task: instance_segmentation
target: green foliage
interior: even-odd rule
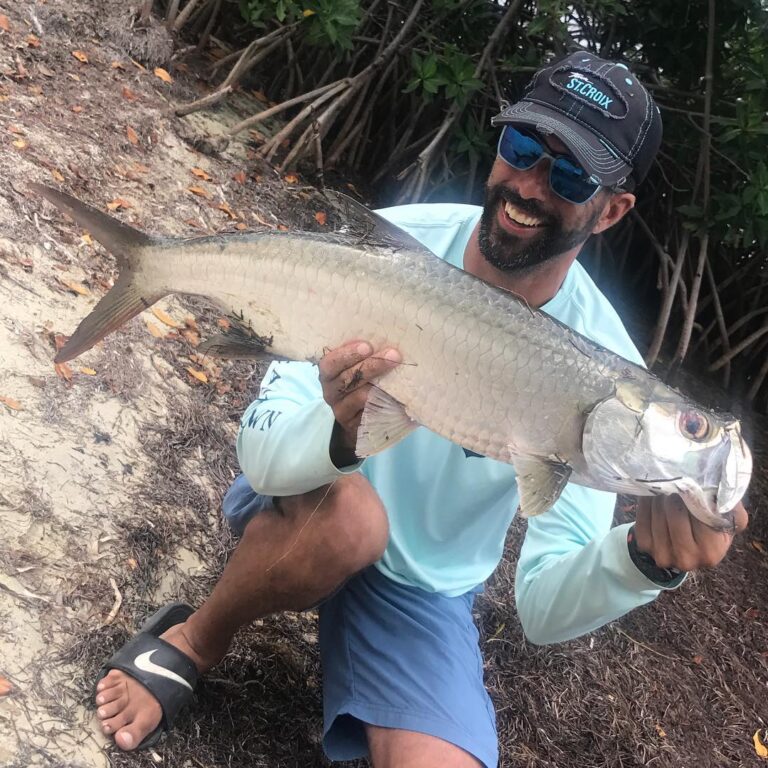
[[[242,17],[254,27],[263,28],[270,22],[291,23],[302,19],[305,38],[310,45],[320,47],[336,47],[347,50],[353,48],[352,37],[362,18],[359,0],[307,0],[303,3],[299,0],[240,0],[239,6]]]

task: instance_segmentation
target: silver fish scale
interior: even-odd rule
[[[532,311],[519,299],[429,255],[379,246],[342,244],[320,237],[267,234],[228,240],[216,239],[189,241],[182,246],[184,273],[178,269],[179,242],[172,245],[176,258],[146,261],[147,278],[178,292],[203,294],[218,300],[231,314],[241,314],[259,335],[273,337],[272,352],[293,359],[319,359],[326,350],[353,339],[367,339],[376,347],[393,344],[403,353],[404,364],[381,380],[382,388],[405,405],[410,416],[433,431],[476,452],[508,462],[512,454],[537,455],[578,462],[585,411],[614,391],[614,381],[628,362],[598,347],[541,312]]]

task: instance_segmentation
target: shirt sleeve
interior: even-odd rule
[[[250,485],[257,493],[276,496],[292,495],[308,492],[357,470],[358,464],[340,470],[332,462],[329,452],[334,419],[333,411],[323,398],[316,366],[306,362],[274,362],[269,368],[263,379],[258,398],[247,408],[241,420],[237,441],[237,454],[241,468]]]
[[[517,566],[515,582],[515,595],[518,612],[526,637],[535,644],[545,644],[565,641],[589,632],[656,598],[663,587],[644,576],[631,560],[627,544],[628,524],[611,528],[616,498],[615,494],[569,484],[553,508],[539,516],[530,519]]]

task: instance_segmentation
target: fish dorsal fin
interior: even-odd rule
[[[362,458],[373,455],[398,442],[419,426],[407,413],[403,404],[396,400],[377,386],[373,386],[369,393],[358,430],[355,451],[356,455]]]
[[[531,517],[541,514],[553,506],[560,496],[570,477],[572,470],[569,465],[538,458],[528,457],[515,457],[514,464],[519,494],[521,514],[525,517]]]
[[[266,356],[272,357],[268,351],[272,340],[258,335],[250,329],[238,323],[233,323],[227,331],[213,336],[201,343],[197,349],[198,354],[208,355],[222,359],[245,359],[262,358]]]
[[[394,246],[395,247],[434,256],[430,250],[412,235],[352,198],[335,190],[326,189],[323,193],[328,200],[351,226],[355,234],[359,231],[365,239]]]

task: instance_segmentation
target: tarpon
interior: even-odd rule
[[[326,350],[356,339],[366,339],[376,348],[395,346],[404,362],[377,382],[366,403],[355,450],[359,457],[374,455],[422,426],[478,454],[514,465],[523,515],[536,515],[552,507],[567,482],[634,495],[679,494],[693,515],[713,528],[731,527],[729,512],[744,495],[751,476],[752,460],[737,419],[705,409],[642,368],[600,346],[515,296],[439,259],[414,238],[361,205],[348,200],[343,205],[358,225],[350,233],[265,232],[177,239],[147,235],[60,191],[33,183],[33,189],[71,217],[115,255],[120,273],[115,283],[55,357],[57,362],[71,360],[169,293],[207,296],[236,321],[234,334],[208,342],[204,349],[226,356],[272,355],[295,360],[319,360]]]

